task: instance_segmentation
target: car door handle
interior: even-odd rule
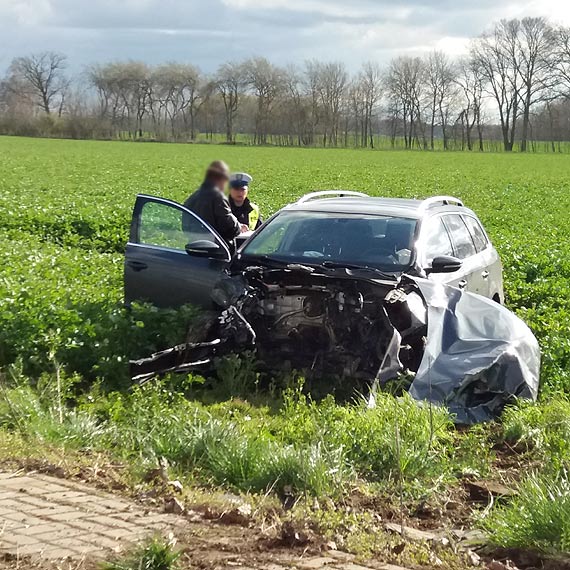
[[[464,279],[460,281],[459,280],[458,287],[460,289],[465,289],[467,285],[467,281]]]
[[[487,279],[488,278],[490,274],[488,270],[484,270],[482,273],[482,277],[485,279]]]
[[[146,263],[138,261],[129,261],[128,264],[132,269],[136,271],[140,271],[145,269],[149,267]]]

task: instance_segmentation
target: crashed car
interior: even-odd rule
[[[266,370],[278,370],[285,364],[319,377],[341,376],[345,382],[365,383],[371,388],[371,402],[375,389],[398,377],[409,378],[409,392],[415,399],[446,405],[459,423],[472,423],[493,418],[512,398],[537,398],[540,358],[538,343],[526,325],[503,306],[502,269],[500,259],[476,215],[454,197],[441,196],[420,200],[373,198],[357,192],[326,191],[309,194],[278,212],[233,253],[216,232],[194,214],[172,201],[145,195],[137,196],[125,262],[125,303],[143,299],[162,307],[192,303],[217,310],[217,317],[199,340],[185,343],[131,364],[133,378],[142,382],[160,373],[198,369],[220,355],[252,349]]]

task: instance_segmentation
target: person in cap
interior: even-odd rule
[[[228,200],[224,193],[230,176],[229,168],[224,161],[213,161],[207,169],[204,181],[200,187],[184,202],[184,206],[196,214],[218,232],[223,239],[229,243],[243,231],[237,219],[232,213]]]
[[[235,173],[230,176],[230,194],[229,201],[232,212],[242,226],[245,231],[257,229],[263,223],[258,206],[250,201],[248,197],[249,185],[252,181],[252,177],[246,173]]]

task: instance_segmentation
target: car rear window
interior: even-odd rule
[[[458,259],[465,259],[477,253],[473,240],[470,233],[461,216],[456,214],[452,214],[444,216],[444,223],[448,228],[453,244],[455,254]]]
[[[276,259],[294,262],[317,263],[328,261],[365,265],[386,270],[398,271],[410,265],[417,220],[392,216],[295,211],[281,213],[268,223],[246,246],[242,252],[243,256],[267,256]]]
[[[486,236],[479,222],[474,217],[465,215],[463,219],[467,226],[473,239],[477,252],[483,251],[488,245],[488,241]]]

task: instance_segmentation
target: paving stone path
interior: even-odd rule
[[[0,473],[0,554],[49,560],[109,557],[113,552],[117,553],[149,535],[186,532],[193,537],[187,545],[200,560],[202,568],[254,570],[286,570],[294,568],[300,570],[370,570],[370,568],[355,563],[354,557],[348,554],[334,551],[321,556],[301,556],[293,551],[288,553],[272,554],[251,560],[232,553],[232,546],[241,541],[236,532],[247,532],[245,529],[231,531],[230,527],[210,526],[210,537],[203,536],[199,526],[178,515],[150,512],[137,504],[83,484],[39,474],[24,475]],[[392,565],[371,564],[375,570],[406,570]]]
[[[120,550],[126,543],[133,543],[152,533],[167,532],[185,521],[175,515],[148,513],[142,508],[122,499],[78,483],[38,474],[23,476],[15,476],[0,473],[0,552],[24,556],[28,555],[54,559],[107,553]]]

